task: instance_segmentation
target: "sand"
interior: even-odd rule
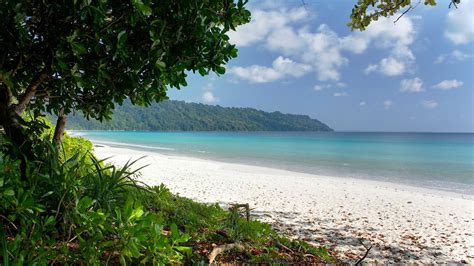
[[[136,166],[150,164],[142,170],[139,180],[149,185],[165,184],[172,192],[206,203],[218,203],[224,206],[234,203],[249,203],[256,218],[271,223],[275,229],[288,236],[303,239],[317,245],[325,245],[344,261],[353,263],[364,254],[367,246],[374,245],[365,262],[382,263],[474,263],[474,196],[409,186],[386,182],[349,178],[313,175],[270,168],[220,162],[187,157],[173,156],[152,152],[103,146],[94,148],[99,159],[114,156],[108,160],[121,166],[129,160],[145,156]]]

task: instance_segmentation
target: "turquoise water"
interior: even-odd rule
[[[130,147],[146,150],[154,150],[161,153],[190,156],[225,161],[273,167],[308,173],[380,180],[421,186],[470,194],[474,194],[474,134],[468,133],[351,133],[342,132],[314,133],[299,132],[295,133],[271,132],[233,133],[223,132],[151,132],[103,131],[82,131],[75,134],[81,134],[99,144]]]

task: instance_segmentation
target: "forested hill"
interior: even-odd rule
[[[100,122],[95,120],[88,121],[80,115],[68,117],[68,129],[85,130],[139,130],[162,131],[334,131],[323,123],[306,115],[301,115],[283,114],[279,112],[274,112],[270,113],[250,108],[228,108],[195,103],[188,103],[181,101],[163,101],[165,102],[155,103],[148,107],[133,106],[130,102],[126,102],[121,106],[117,106],[114,112],[113,119],[109,121]]]

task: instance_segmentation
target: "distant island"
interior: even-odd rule
[[[305,115],[284,114],[280,112],[266,112],[250,108],[232,108],[180,101],[171,100],[158,103],[155,103],[148,107],[134,106],[128,101],[121,106],[117,106],[114,112],[113,119],[102,123],[96,120],[88,120],[80,115],[70,116],[68,120],[68,129],[79,130],[135,130],[158,131],[334,131],[330,127],[316,119],[311,118]]]

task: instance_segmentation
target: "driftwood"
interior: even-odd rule
[[[278,246],[290,253],[294,253],[294,251],[281,243],[278,239],[274,238],[273,239]]]
[[[248,221],[250,221],[250,210],[248,202],[247,204],[232,204],[230,208],[228,209],[232,211],[236,211],[240,208],[244,208],[245,209],[246,219]]]
[[[234,243],[230,244],[226,244],[218,246],[216,246],[208,256],[209,261],[209,265],[211,265],[214,261],[217,256],[223,252],[231,250],[235,248],[236,249],[243,250],[245,249],[243,245],[239,243]]]
[[[368,255],[370,251],[373,246],[371,244],[370,247],[368,247],[365,245],[364,244],[361,239],[360,243],[364,246],[365,249],[366,247],[366,251],[364,255],[357,261],[355,265],[357,266],[362,264],[360,263],[364,262],[363,261]]]

